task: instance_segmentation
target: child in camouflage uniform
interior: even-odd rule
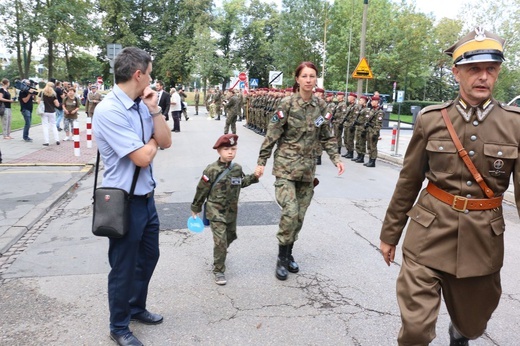
[[[259,173],[245,175],[240,165],[232,162],[236,155],[238,135],[234,134],[221,135],[213,147],[217,150],[220,157],[217,161],[207,166],[198,184],[196,192],[191,208],[193,218],[201,212],[203,203],[207,200],[206,205],[206,215],[210,222],[210,226],[213,233],[214,245],[214,270],[215,282],[219,285],[226,285],[225,270],[225,261],[228,247],[237,237],[236,230],[237,210],[239,195],[242,188],[258,182]]]

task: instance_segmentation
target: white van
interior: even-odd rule
[[[508,105],[513,106],[520,107],[520,95],[519,95],[515,97],[509,102],[508,101]]]

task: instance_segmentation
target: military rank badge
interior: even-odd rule
[[[324,117],[320,115],[314,122],[316,126],[316,127],[320,127],[325,121]]]

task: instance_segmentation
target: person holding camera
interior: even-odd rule
[[[34,141],[29,137],[29,131],[31,126],[32,120],[32,116],[34,97],[37,92],[32,86],[30,80],[24,79],[21,83],[23,84],[19,94],[19,98],[21,110],[21,113],[24,119],[25,123],[23,130],[23,140],[26,142],[30,142]]]

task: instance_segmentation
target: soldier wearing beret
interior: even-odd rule
[[[370,99],[371,107],[367,115],[368,117],[364,125],[364,128],[367,132],[366,138],[367,142],[367,150],[369,157],[369,161],[363,165],[369,167],[375,167],[375,162],[377,158],[378,153],[377,148],[377,144],[379,140],[381,127],[384,114],[383,110],[379,107],[380,95],[375,95]]]
[[[380,235],[381,243],[380,248],[387,266],[394,261],[396,249],[406,223],[410,219],[402,247],[403,257],[397,284],[397,297],[401,313],[402,325],[398,338],[399,345],[428,345],[435,337],[435,326],[443,297],[451,320],[449,328],[450,345],[469,345],[468,340],[475,339],[484,333],[488,322],[500,299],[501,294],[500,271],[503,264],[505,227],[501,202],[512,175],[515,182],[520,180],[519,144],[520,140],[520,109],[502,104],[493,98],[492,92],[498,77],[503,59],[503,39],[478,27],[445,51],[453,60],[452,72],[459,85],[459,94],[456,99],[441,105],[426,107],[418,116],[395,191],[388,208]],[[515,188],[515,199],[520,214],[520,190]],[[422,190],[424,178],[428,179],[428,186]],[[469,169],[473,164],[475,169],[472,174]]]
[[[346,115],[348,107],[344,99],[345,93],[343,92],[338,92],[337,95],[338,104],[335,107],[333,114],[333,118],[332,123],[333,127],[334,135],[336,139],[338,150],[338,154],[342,155],[341,154],[342,142],[343,124],[343,120]]]
[[[356,103],[357,97],[357,93],[350,92],[347,98],[347,108],[346,113],[343,118],[343,139],[347,152],[346,154],[342,155],[342,157],[353,159],[354,155],[354,143],[356,130],[355,126],[355,122],[358,114],[359,114],[360,108]]]
[[[262,175],[267,161],[276,145],[274,156],[273,174],[276,178],[275,185],[275,197],[282,210],[282,214],[277,235],[279,246],[279,251],[276,268],[276,277],[280,280],[286,280],[289,272],[296,273],[300,270],[292,254],[294,244],[302,227],[306,211],[312,199],[315,185],[316,158],[324,149],[328,154],[331,160],[338,169],[340,176],[344,171],[344,167],[336,150],[337,144],[330,131],[330,114],[328,114],[325,101],[313,95],[313,89],[317,80],[317,69],[312,62],[303,62],[296,68],[295,75],[294,94],[282,99],[276,113],[272,115],[263,144],[260,149],[256,170]]]
[[[239,97],[235,94],[233,89],[229,89],[227,97],[224,103],[224,107],[227,115],[224,130],[224,134],[228,133],[231,126],[231,132],[236,135],[236,123],[240,114],[241,110],[241,106]]]
[[[240,164],[231,162],[236,157],[238,136],[234,134],[225,134],[218,139],[213,147],[219,153],[219,159],[206,167],[198,184],[191,208],[193,218],[202,211],[202,206],[206,200],[206,215],[209,219],[214,241],[214,265],[213,269],[215,282],[219,285],[225,285],[227,281],[224,273],[226,269],[225,262],[229,245],[237,238],[236,225],[239,195],[242,188],[258,182],[259,173],[245,175]]]
[[[366,152],[366,141],[367,131],[364,126],[365,123],[369,116],[370,109],[367,108],[368,96],[362,95],[359,99],[358,107],[355,108],[353,125],[351,125],[351,128],[355,129],[355,149],[357,153],[357,157],[351,158],[351,161],[358,163],[364,163],[364,159]]]

